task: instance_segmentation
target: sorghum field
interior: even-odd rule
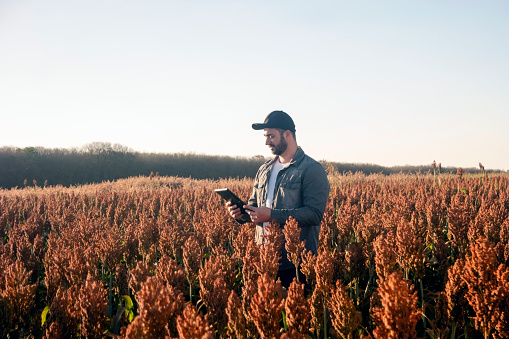
[[[505,174],[464,175],[402,174],[389,176],[353,174],[341,175],[330,170],[331,195],[322,225],[318,257],[305,252],[298,238],[299,229],[293,220],[284,225],[272,225],[266,243],[262,247],[255,246],[253,224],[239,225],[229,218],[214,188],[228,187],[246,200],[250,193],[252,181],[247,179],[214,181],[155,176],[134,178],[69,188],[28,186],[22,189],[0,190],[0,335],[5,338],[96,338],[107,337],[154,338],[509,338],[509,177]],[[285,235],[292,262],[302,262],[301,271],[307,278],[309,289],[295,281],[287,291],[275,280],[279,254],[277,249]]]

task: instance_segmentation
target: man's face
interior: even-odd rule
[[[284,136],[282,132],[281,134],[278,129],[272,128],[268,128],[263,130],[265,131],[264,135],[266,139],[266,143],[264,144],[268,145],[274,155],[279,155],[283,154],[286,150],[288,145]]]

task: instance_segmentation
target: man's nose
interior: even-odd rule
[[[265,146],[266,145],[270,145],[270,141],[269,138],[266,138]]]

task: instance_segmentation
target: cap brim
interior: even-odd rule
[[[252,126],[253,129],[256,130],[260,130],[266,128],[267,128],[267,124],[259,123],[253,123]]]

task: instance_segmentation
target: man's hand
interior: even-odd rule
[[[258,223],[266,222],[270,222],[271,218],[271,209],[267,207],[255,207],[246,205],[242,206],[244,207],[246,211],[250,216],[252,221]]]
[[[237,219],[241,218],[242,214],[240,210],[236,205],[232,205],[230,201],[227,201],[225,205],[231,217],[235,218],[233,219]]]

